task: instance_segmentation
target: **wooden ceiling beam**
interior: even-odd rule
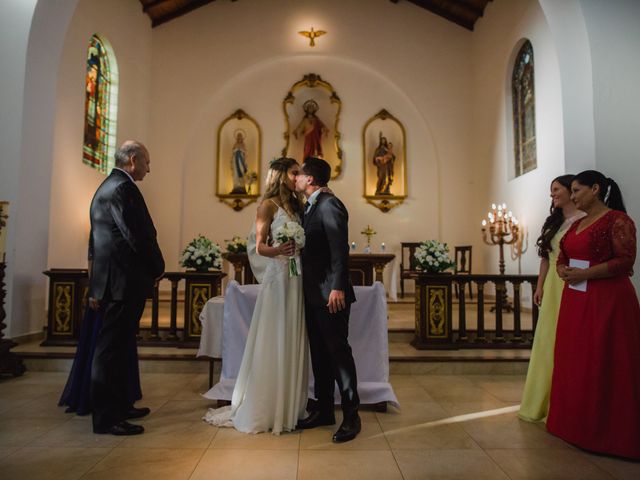
[[[188,3],[177,9],[167,14],[158,17],[153,19],[152,23],[152,27],[155,27],[174,19],[184,15],[207,4],[211,3],[216,0],[193,0]]]
[[[169,0],[152,0],[146,3],[143,3],[143,12],[148,14],[149,10],[150,10],[157,6],[167,2]]]

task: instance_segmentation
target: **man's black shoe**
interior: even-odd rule
[[[132,407],[126,412],[125,417],[125,419],[135,419],[144,417],[150,414],[150,409],[146,407],[138,408]]]
[[[103,434],[110,434],[120,436],[136,435],[144,433],[144,429],[142,426],[129,423],[125,421],[123,421],[103,430],[98,430],[94,429],[94,433]]]
[[[359,415],[356,413],[344,420],[341,425],[337,432],[333,436],[333,443],[341,443],[349,441],[354,439],[361,430],[361,421]]]
[[[336,423],[335,416],[333,412],[329,413],[322,413],[317,411],[313,411],[305,418],[298,421],[296,428],[299,429],[309,429],[321,426],[333,425]]]

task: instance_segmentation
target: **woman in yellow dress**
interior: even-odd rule
[[[557,274],[555,266],[558,254],[560,241],[573,222],[582,217],[584,213],[577,209],[571,199],[571,185],[574,175],[563,175],[554,179],[551,184],[551,203],[550,214],[545,221],[539,238],[536,243],[541,260],[538,280],[533,301],[540,306],[539,315],[524,389],[520,409],[518,415],[522,420],[534,422],[544,420],[547,415],[553,367],[554,350],[557,320],[564,284]]]

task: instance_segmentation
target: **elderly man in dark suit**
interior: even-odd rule
[[[125,421],[129,419],[141,417],[149,413],[149,409],[133,409],[126,399],[127,360],[147,298],[151,295],[155,281],[164,272],[164,260],[156,239],[156,231],[142,195],[135,182],[140,181],[150,172],[150,157],[145,145],[135,141],[126,141],[115,153],[116,166],[96,191],[90,207],[91,231],[89,241],[90,278],[89,291],[89,303],[92,308],[104,307],[103,325],[99,332],[92,365],[91,384],[91,394],[93,406],[93,432],[98,433],[108,433],[116,435],[131,435],[143,433],[144,427]]]
[[[315,384],[315,393],[318,408],[298,423],[298,428],[304,429],[335,424],[334,407],[334,389],[337,380],[342,400],[343,422],[333,436],[333,442],[340,443],[354,439],[361,429],[361,422],[358,413],[359,403],[356,370],[351,348],[348,341],[348,324],[351,305],[356,299],[349,277],[348,260],[349,251],[348,238],[348,213],[343,203],[336,196],[325,192],[332,168],[326,161],[313,157],[307,157],[296,180],[296,190],[303,193],[307,199],[303,222],[306,238],[302,258],[305,312]]]

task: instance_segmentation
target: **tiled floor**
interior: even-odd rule
[[[152,415],[138,422],[146,427],[146,434],[126,438],[91,434],[90,418],[66,414],[56,404],[67,373],[28,372],[24,377],[0,381],[0,474],[7,479],[200,479],[298,479],[303,480],[376,479],[636,479],[640,478],[640,464],[585,453],[546,433],[544,426],[519,421],[515,415],[523,383],[522,375],[392,375],[391,382],[403,408],[383,413],[363,411],[363,431],[355,441],[340,445],[331,444],[332,428],[327,427],[277,436],[269,434],[245,435],[230,429],[218,429],[201,422],[201,416],[211,403],[199,396],[208,387],[206,374],[147,373],[142,376],[144,400],[141,404],[152,408]]]

